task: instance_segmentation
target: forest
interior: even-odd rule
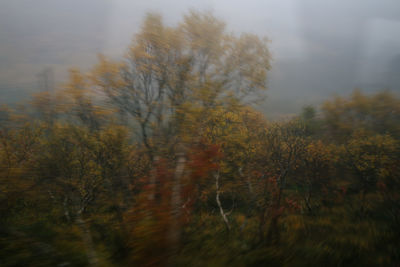
[[[67,83],[56,90],[45,90],[32,96],[30,102],[13,108],[2,105],[0,111],[0,266],[333,266],[398,266],[400,262],[400,97],[389,90],[368,94],[357,88],[349,95],[332,97],[317,107],[307,106],[297,115],[278,120],[270,120],[256,108],[264,97],[268,97],[268,72],[274,66],[267,39],[248,33],[237,35],[228,32],[223,21],[206,12],[189,11],[175,27],[165,25],[160,15],[149,13],[120,61],[99,54],[98,63],[88,72],[72,69]]]

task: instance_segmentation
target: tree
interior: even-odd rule
[[[266,89],[266,79],[270,58],[266,43],[255,35],[246,34],[236,37],[226,33],[224,23],[207,13],[200,13],[193,11],[184,17],[183,23],[174,28],[164,26],[160,16],[150,13],[146,18],[139,33],[135,37],[124,61],[120,63],[112,63],[101,57],[99,65],[94,69],[93,78],[96,85],[106,92],[109,97],[117,107],[132,115],[139,126],[143,143],[154,158],[155,143],[159,140],[165,140],[182,135],[185,127],[185,119],[189,102],[192,109],[196,108],[203,112],[221,105],[226,106]]]
[[[375,192],[378,183],[383,183],[392,175],[391,170],[396,160],[396,156],[398,149],[398,142],[388,135],[375,135],[369,136],[361,131],[356,133],[346,146],[346,162],[351,171],[354,173],[356,180],[354,184],[356,191],[360,193],[361,205],[361,212],[366,208],[366,198],[368,193]]]
[[[160,16],[155,14],[148,14],[139,33],[135,36],[123,62],[112,62],[102,57],[92,73],[92,80],[95,86],[104,92],[117,108],[131,115],[139,129],[141,140],[151,161],[156,163],[162,158],[174,159],[175,173],[171,187],[171,214],[180,214],[182,200],[179,193],[186,163],[187,149],[200,141],[199,136],[205,136],[212,114],[219,111],[230,112],[266,89],[267,73],[270,67],[270,57],[266,41],[253,34],[243,34],[238,37],[226,32],[225,24],[210,14],[190,11],[177,27],[169,27],[164,25]],[[155,184],[156,175],[150,175],[149,184]],[[172,231],[180,231],[178,227],[171,227]],[[217,197],[219,194],[219,184],[217,179]],[[179,233],[171,233],[170,236],[179,236]]]
[[[304,152],[299,159],[297,163],[299,166],[294,176],[294,181],[309,213],[312,214],[316,211],[314,208],[319,206],[318,200],[324,197],[322,192],[327,192],[330,184],[331,173],[330,172],[336,159],[335,158],[335,151],[332,145],[326,145],[321,140],[315,141],[314,140],[307,143],[305,147]]]
[[[399,120],[400,116],[400,100],[394,94],[385,91],[370,95],[363,94],[360,90],[354,90],[351,96],[347,98],[337,97],[332,100],[326,102],[322,105],[323,119],[326,126],[327,133],[330,138],[339,142],[345,142],[352,134],[361,129],[374,134],[389,134],[396,138],[400,136]]]

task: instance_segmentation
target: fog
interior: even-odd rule
[[[227,23],[227,28],[234,33],[249,32],[268,37],[273,60],[269,80],[269,88],[266,101],[259,107],[271,117],[296,113],[305,105],[312,104],[317,105],[326,98],[336,94],[346,94],[355,88],[361,88],[368,92],[384,89],[399,91],[400,75],[400,4],[397,0],[370,1],[362,0],[350,1],[284,0],[278,1],[266,0],[232,1],[222,0],[190,1],[176,0],[171,1],[151,0],[145,1],[117,0],[113,1],[101,0],[75,0],[65,1],[43,0],[2,0],[0,4],[0,95],[1,103],[11,103],[28,99],[30,93],[40,90],[38,83],[38,74],[47,68],[53,69],[55,84],[61,84],[65,80],[68,68],[77,67],[88,71],[96,61],[96,54],[102,53],[113,58],[121,58],[147,12],[159,12],[167,24],[175,25],[189,9],[208,10]]]
[[[0,266],[320,266],[400,266],[400,12],[400,0],[250,0],[244,1],[222,0],[0,0]]]

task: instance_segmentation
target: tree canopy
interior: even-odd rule
[[[399,245],[400,197],[399,97],[389,91],[368,95],[356,90],[352,95],[330,99],[317,108],[306,106],[299,115],[289,119],[272,122],[255,109],[255,103],[267,88],[271,57],[266,39],[247,33],[239,35],[228,33],[224,23],[209,13],[190,11],[183,18],[182,22],[173,27],[165,25],[158,14],[148,14],[122,60],[112,60],[101,54],[91,72],[84,73],[77,69],[71,70],[68,82],[56,91],[47,91],[34,95],[31,102],[16,110],[0,107],[0,266],[261,266],[356,265],[398,265],[400,261]]]

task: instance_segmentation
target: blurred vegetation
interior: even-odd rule
[[[326,266],[396,266],[400,264],[400,127],[400,99],[389,91],[367,95],[356,89],[350,97],[337,97],[322,104],[321,109],[308,106],[296,117],[280,122],[270,122],[252,107],[265,89],[270,61],[266,40],[250,34],[236,36],[226,33],[224,23],[207,13],[189,12],[178,26],[172,28],[164,25],[160,16],[149,14],[122,62],[113,62],[102,55],[90,74],[71,69],[69,84],[56,91],[47,91],[33,96],[31,103],[15,110],[2,106],[0,112],[0,266],[297,266],[321,265]]]

